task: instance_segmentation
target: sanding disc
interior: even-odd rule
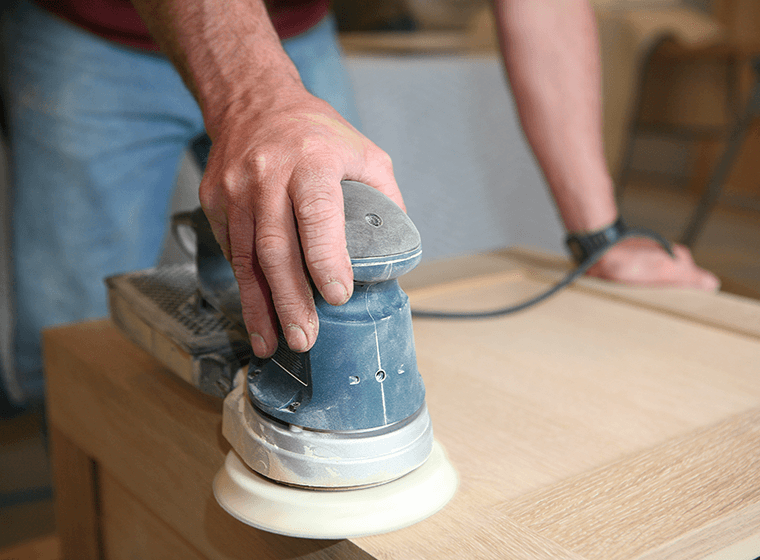
[[[324,539],[350,538],[384,533],[410,526],[436,513],[454,496],[458,483],[458,476],[440,444],[435,440],[430,456],[423,465],[403,477],[382,485],[360,489],[323,491],[285,486],[264,478],[247,467],[234,450],[229,452],[223,466],[214,479],[213,488],[217,502],[230,514],[244,523],[269,532],[296,537]]]

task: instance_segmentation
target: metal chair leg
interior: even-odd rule
[[[726,178],[731,170],[746,136],[747,131],[752,121],[760,115],[760,57],[753,59],[753,66],[756,77],[755,85],[743,113],[739,118],[730,136],[726,147],[690,220],[681,238],[681,243],[691,248],[700,234],[719,197]]]

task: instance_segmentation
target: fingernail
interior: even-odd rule
[[[344,285],[338,281],[334,280],[327,283],[328,284],[323,285],[320,291],[325,300],[332,305],[343,305],[349,298],[348,292]]]
[[[287,327],[286,338],[290,349],[297,352],[306,350],[308,344],[308,340],[304,332],[300,326],[296,325],[290,325]]]
[[[252,333],[250,337],[253,352],[257,357],[262,358],[266,358],[270,356],[270,353],[266,344],[262,336],[256,333]]]

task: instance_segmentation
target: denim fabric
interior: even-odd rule
[[[192,97],[166,58],[117,45],[72,26],[24,0],[5,20],[3,34],[7,81],[5,95],[9,115],[13,198],[13,252],[16,320],[15,329],[15,361],[17,378],[28,399],[40,398],[43,388],[40,351],[40,329],[51,325],[107,315],[104,276],[154,266],[161,248],[170,198],[183,152],[191,140],[203,132],[202,116]],[[285,42],[285,48],[298,67],[307,89],[329,101],[353,123],[358,122],[335,38],[334,22],[329,18],[308,32]]]

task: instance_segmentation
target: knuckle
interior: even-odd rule
[[[345,244],[342,208],[332,197],[323,192],[315,192],[296,209],[296,216],[304,247],[304,256],[311,270],[320,272],[335,265],[345,251]]]
[[[207,172],[202,179],[199,189],[199,198],[202,207],[210,211],[217,211],[232,201],[239,199],[244,189],[243,175],[236,167],[228,167],[216,172]]]
[[[392,171],[393,167],[392,157],[386,152],[380,148],[373,144],[369,151],[369,156],[372,160],[378,167],[387,171]]]
[[[337,274],[329,274],[335,272],[335,264],[345,261],[341,256],[341,252],[332,247],[322,244],[310,248],[307,253],[306,259],[313,276],[318,276],[314,280],[320,282],[328,279],[323,277],[326,275],[333,276]]]
[[[338,203],[334,196],[322,189],[311,189],[304,195],[299,197],[294,207],[296,218],[300,226],[304,226],[308,227],[339,222],[342,218],[342,209]]]
[[[233,253],[230,260],[230,265],[233,271],[235,277],[242,289],[256,284],[258,280],[254,270],[253,254],[239,253]]]
[[[238,199],[245,189],[245,182],[243,179],[243,173],[236,167],[227,167],[219,174],[219,184],[223,192],[227,198]]]
[[[275,268],[284,266],[288,262],[289,253],[288,249],[289,245],[288,241],[284,234],[272,228],[261,228],[255,242],[258,261],[265,273]]]
[[[311,319],[310,305],[313,305],[311,297],[294,293],[279,294],[275,302],[275,307],[280,318],[283,324],[300,324],[309,323]]]
[[[378,156],[379,164],[390,172],[393,168],[393,162],[391,156],[386,152],[380,149],[380,155]]]
[[[324,139],[319,134],[306,134],[302,137],[299,154],[302,159],[311,160],[320,160],[329,155],[330,151]]]
[[[215,213],[219,211],[221,205],[219,189],[217,189],[215,184],[211,181],[210,176],[206,176],[201,182],[199,188],[199,200],[202,208],[208,212]]]
[[[282,325],[295,324],[305,326],[316,322],[317,319],[312,290],[308,281],[304,275],[301,275],[293,285],[279,285],[277,290],[272,290],[272,299],[276,313]]]
[[[247,160],[247,165],[249,174],[254,177],[263,177],[268,172],[267,165],[269,159],[272,159],[268,154],[268,149],[262,149],[251,155]]]

